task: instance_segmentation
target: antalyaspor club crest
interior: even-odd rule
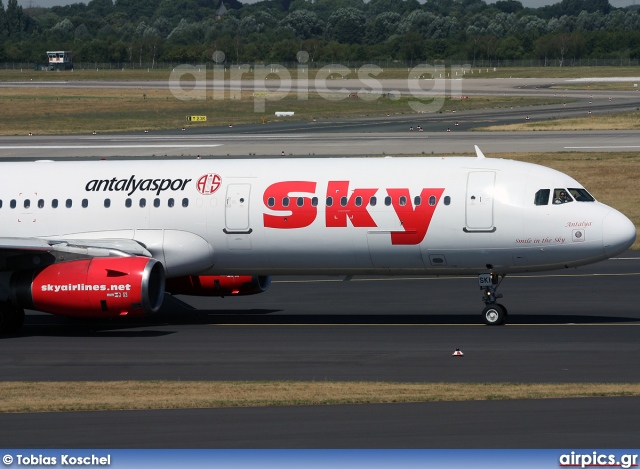
[[[220,188],[221,184],[221,176],[217,174],[213,173],[209,173],[202,176],[198,179],[196,184],[198,192],[204,195],[210,195],[216,192]]]

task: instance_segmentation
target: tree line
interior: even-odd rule
[[[307,51],[310,62],[387,61],[409,63],[448,59],[474,64],[478,60],[512,60],[531,59],[563,65],[573,60],[591,58],[640,59],[640,16],[636,8],[616,9],[605,0],[563,0],[556,4],[535,9],[526,8],[517,0],[500,0],[490,5],[481,0],[430,0],[421,5],[417,0],[296,0],[266,0],[253,4],[244,4],[234,0],[159,0],[98,0],[66,6],[23,8],[14,0],[8,0],[7,7],[0,1],[0,62],[45,62],[45,50],[72,50],[75,62],[113,62],[135,64],[165,62],[211,62],[214,51],[223,51],[227,63],[281,63],[294,62],[299,51]]]

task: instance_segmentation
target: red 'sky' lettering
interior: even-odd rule
[[[348,197],[349,189],[348,191],[349,181],[329,181],[327,191],[327,197],[333,197],[333,205],[326,207],[326,227],[347,227],[347,217],[354,227],[377,227],[376,223],[368,212],[367,207],[370,197],[374,195],[378,189],[354,189],[350,197]],[[343,203],[345,198],[347,204]]]
[[[421,204],[414,209],[408,189],[386,189],[392,200],[393,207],[401,222],[405,230],[404,232],[391,232],[391,239],[392,245],[415,245],[420,243],[424,239],[436,207],[444,190],[445,189],[432,189],[424,188],[421,193]],[[406,205],[400,206],[400,197],[406,197]],[[435,203],[432,205],[429,200],[431,197],[435,197]]]
[[[276,211],[286,211],[292,213],[285,215],[277,215],[263,214],[264,226],[268,228],[291,229],[307,227],[312,224],[317,215],[317,207],[313,206],[309,197],[290,196],[291,193],[305,193],[314,194],[316,189],[316,183],[307,181],[286,181],[273,184],[266,189],[263,198],[264,204],[270,209]],[[298,198],[304,199],[302,206],[298,206]],[[269,198],[273,198],[273,206],[269,206]]]

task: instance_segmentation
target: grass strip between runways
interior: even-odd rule
[[[601,383],[535,384],[511,383],[409,383],[375,382],[211,381],[118,381],[98,382],[0,382],[0,412],[56,412],[63,411],[206,408],[354,404],[528,399],[628,396],[640,396],[640,383]]]
[[[474,96],[469,99],[456,99],[442,95],[415,97],[411,96],[353,95],[337,91],[324,93],[310,92],[302,98],[295,92],[267,92],[255,94],[251,92],[227,91],[219,101],[204,90],[192,99],[188,99],[167,89],[111,88],[37,88],[3,87],[0,94],[0,135],[37,135],[120,132],[247,124],[261,124],[286,120],[311,122],[315,119],[349,118],[406,114],[415,114],[415,106],[434,106],[442,112],[497,108],[537,106],[569,102],[568,98],[507,96]],[[274,112],[283,110],[294,112],[294,117],[275,117]],[[187,122],[186,116],[206,116],[205,122]]]
[[[594,115],[577,118],[567,118],[528,123],[523,123],[492,126],[476,129],[474,130],[495,131],[578,131],[601,130],[640,130],[640,113],[636,112],[628,112],[630,113],[607,114]]]

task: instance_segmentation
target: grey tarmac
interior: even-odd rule
[[[501,288],[510,313],[510,324],[503,327],[480,326],[481,301],[475,278],[395,278],[357,277],[350,281],[327,277],[290,277],[276,279],[270,292],[252,297],[209,299],[183,297],[168,302],[159,316],[133,323],[124,321],[77,321],[35,313],[29,314],[21,336],[1,340],[6,352],[0,356],[1,380],[128,380],[132,379],[225,380],[339,380],[485,382],[637,382],[640,378],[638,359],[640,253],[632,252],[592,266],[546,274],[508,276]],[[312,448],[333,447],[438,448],[633,447],[638,440],[638,398],[574,399],[300,407],[56,413],[0,415],[0,436],[6,447],[147,447]],[[461,359],[451,355],[457,346],[466,354]]]

